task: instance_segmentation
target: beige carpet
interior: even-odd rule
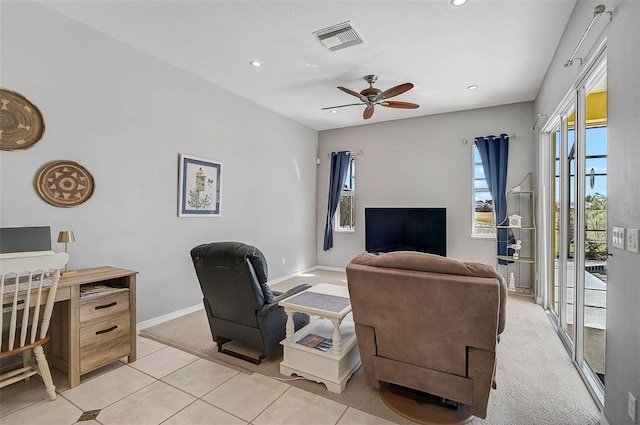
[[[509,298],[507,305],[507,324],[498,347],[497,390],[492,390],[486,419],[473,419],[472,424],[511,425],[598,425],[598,410],[542,309],[528,297],[514,295]],[[285,380],[290,378],[279,374],[279,359],[263,361],[261,365],[255,365],[218,352],[215,344],[212,340],[204,309],[141,331],[139,335],[153,339],[246,373],[257,373]],[[342,394],[335,394],[327,391],[324,385],[301,379],[287,381],[289,384],[399,424],[413,424],[386,407],[379,397],[377,391],[366,385],[360,368],[351,378]],[[299,283],[315,284],[321,282],[346,285],[345,273],[322,270],[316,270],[303,276],[296,277],[274,285],[274,290],[285,290]]]

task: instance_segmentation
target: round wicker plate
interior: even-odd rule
[[[39,194],[46,202],[57,207],[75,207],[80,205],[87,201],[93,194],[95,187],[95,183],[92,175],[86,168],[76,162],[64,160],[49,162],[38,173],[35,183]]]
[[[36,144],[43,136],[45,128],[45,124],[40,110],[22,95],[7,89],[0,88],[0,149],[9,151],[12,150],[22,150],[30,148]]]

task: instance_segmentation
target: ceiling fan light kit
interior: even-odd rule
[[[365,105],[365,109],[363,115],[363,119],[370,119],[373,115],[375,105],[393,108],[404,109],[414,109],[419,108],[419,105],[414,103],[397,101],[388,101],[387,99],[401,94],[415,87],[412,83],[404,83],[383,91],[373,86],[379,77],[371,74],[363,77],[365,81],[370,85],[359,93],[345,87],[339,86],[337,88],[344,92],[360,99],[361,103],[357,103],[321,108],[324,110],[332,110],[343,107]]]

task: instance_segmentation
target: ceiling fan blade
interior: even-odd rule
[[[337,88],[346,93],[356,97],[363,101],[367,101],[367,98],[359,93],[345,87],[339,86]]]
[[[419,108],[419,105],[414,103],[398,101],[385,101],[378,103],[382,106],[393,108],[408,109],[415,109]]]
[[[364,119],[368,119],[372,117],[374,111],[374,107],[372,104],[368,104],[363,113],[363,117]]]
[[[387,99],[396,96],[405,92],[413,88],[415,86],[411,83],[405,83],[400,85],[396,86],[384,91],[377,96],[376,100]]]
[[[326,110],[339,108],[351,106],[360,106],[363,104],[361,103],[355,103],[351,104],[341,105],[336,106],[328,107],[321,108],[321,110]]]

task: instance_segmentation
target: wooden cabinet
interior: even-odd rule
[[[61,279],[50,327],[51,342],[45,348],[49,360],[52,365],[68,374],[70,388],[79,385],[81,375],[127,356],[129,363],[136,361],[136,271],[110,267],[101,267],[91,269],[80,270],[72,274],[65,274]],[[97,285],[101,289],[91,292]]]
[[[113,292],[97,295],[80,300],[80,337],[80,374],[84,373],[128,355],[131,350],[130,332],[129,295],[129,289],[118,289]]]

